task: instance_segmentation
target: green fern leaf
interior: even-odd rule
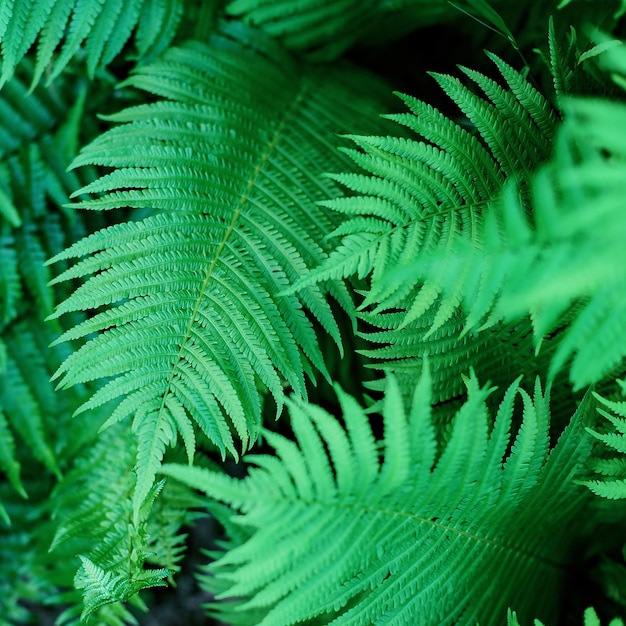
[[[41,319],[33,315],[24,315],[19,322],[15,322],[4,328],[0,342],[0,471],[3,479],[0,483],[9,484],[23,498],[37,497],[28,491],[28,484],[33,482],[33,476],[37,477],[35,488],[40,484],[50,482],[52,475],[59,479],[67,463],[94,433],[98,425],[72,422],[70,413],[86,399],[86,389],[78,387],[69,392],[57,393],[50,382],[51,374],[67,354],[67,350],[58,348],[48,349],[49,344],[57,335],[43,324]],[[51,488],[46,486],[46,496]]]
[[[60,471],[46,431],[46,416],[54,412],[55,400],[52,387],[47,382],[49,374],[40,349],[35,342],[35,338],[25,324],[21,323],[12,327],[10,333],[5,333],[4,340],[7,350],[6,368],[0,377],[0,406],[12,427],[19,435],[36,459],[40,461],[52,472],[60,477]]]
[[[61,122],[65,115],[65,97],[53,97],[47,89],[37,88],[30,94],[25,84],[32,77],[32,69],[27,62],[21,68],[18,76],[10,80],[0,92],[0,203],[7,221],[0,225],[2,243],[2,270],[0,276],[0,327],[5,327],[19,315],[27,314],[25,308],[36,307],[42,318],[54,311],[55,293],[49,283],[54,275],[44,261],[65,247],[82,228],[81,220],[75,218],[71,209],[53,210],[50,205],[52,201],[59,206],[68,202],[70,193],[89,179],[89,174],[83,178],[64,170],[74,156],[63,143],[68,131]],[[72,110],[72,118],[83,113],[84,96]],[[60,80],[59,87],[63,91],[63,84]]]
[[[262,29],[273,37],[279,39],[288,49],[306,53],[311,59],[327,61],[334,59],[359,40],[381,42],[397,38],[418,27],[447,19],[453,12],[445,2],[426,0],[342,0],[335,2],[327,2],[323,0],[303,0],[296,2],[289,0],[230,0],[226,6],[226,13]]]
[[[33,86],[37,83],[45,71],[49,70],[47,81],[55,79],[84,45],[86,53],[88,76],[93,77],[97,68],[105,66],[113,60],[131,37],[133,31],[138,26],[137,37],[140,53],[145,53],[159,40],[167,44],[175,34],[181,11],[180,0],[167,0],[161,3],[150,0],[133,0],[129,2],[96,0],[4,0],[0,9],[0,38],[2,54],[2,72],[0,76],[0,85],[12,77],[19,63],[33,44],[37,44],[36,64],[33,79]],[[53,62],[53,57],[58,48],[58,55]]]
[[[461,267],[453,282],[446,272],[437,273],[435,263],[426,280],[420,281],[406,272],[397,281],[391,272],[427,257],[444,257],[457,238],[480,245],[483,219],[491,212],[508,180],[526,180],[540,163],[548,158],[556,121],[556,116],[546,101],[524,77],[494,55],[489,55],[507,84],[506,88],[473,70],[461,69],[486,96],[480,97],[453,77],[436,75],[439,84],[469,118],[465,127],[428,105],[409,96],[401,96],[411,112],[386,116],[418,135],[418,139],[386,137],[351,137],[360,149],[347,151],[364,173],[334,176],[354,194],[327,202],[326,206],[350,217],[333,233],[339,241],[327,261],[304,276],[291,290],[330,278],[369,277],[370,286],[361,305],[364,337],[375,344],[390,343],[385,348],[371,347],[363,352],[380,364],[373,365],[399,374],[402,384],[420,371],[423,353],[433,354],[434,393],[442,402],[462,393],[459,376],[448,376],[449,371],[461,373],[474,364],[480,375],[504,384],[521,372],[533,376],[544,370],[535,362],[530,325],[501,327],[490,335],[470,336],[459,321],[466,268]],[[505,343],[514,337],[520,342],[507,354]],[[479,312],[482,300],[476,301],[473,309]],[[490,284],[480,285],[488,296]]]
[[[406,402],[410,403],[413,381],[420,377],[424,362],[424,355],[428,355],[431,366],[433,400],[438,404],[437,421],[445,425],[465,391],[462,376],[470,364],[479,377],[491,380],[501,388],[518,375],[532,377],[547,370],[555,347],[553,338],[546,339],[541,352],[535,355],[530,324],[523,323],[491,327],[477,334],[464,333],[465,319],[458,311],[437,330],[431,333],[431,320],[426,316],[406,324],[404,311],[382,313],[359,313],[364,329],[357,332],[367,343],[367,347],[359,349],[359,353],[368,359],[366,367],[386,374],[393,373],[400,384]],[[561,385],[555,385],[553,400],[557,419],[568,419],[571,414],[571,390]],[[365,384],[370,390],[382,391],[385,385],[384,376]],[[497,393],[492,399],[499,398]]]
[[[169,574],[166,570],[156,570],[146,571],[141,579],[135,580],[130,585],[123,575],[113,576],[111,572],[102,569],[85,557],[81,555],[81,569],[77,575],[75,582],[77,588],[83,590],[86,607],[81,616],[82,621],[86,621],[99,609],[103,606],[114,602],[123,601],[143,588],[159,586],[165,586],[162,579]]]
[[[445,256],[437,252],[413,263],[417,272],[400,270],[388,280],[414,283],[417,275],[425,279],[435,275],[450,297],[463,301],[467,317],[465,332],[488,327],[501,320],[517,320],[530,312],[538,347],[544,338],[566,323],[550,367],[550,376],[554,377],[571,359],[570,377],[577,390],[600,380],[621,364],[626,352],[626,305],[621,295],[626,287],[626,253],[623,243],[626,233],[623,205],[626,176],[626,135],[621,129],[626,128],[626,106],[604,100],[576,99],[567,105],[568,117],[562,128],[553,161],[535,176],[532,183],[532,214],[528,214],[519,186],[509,186],[477,232],[478,245],[471,246],[459,238],[450,244]],[[575,315],[565,322],[563,316],[569,308]]]
[[[261,411],[260,383],[270,391],[281,411],[285,383],[305,397],[305,374],[326,370],[314,328],[303,306],[340,345],[339,328],[324,296],[327,291],[349,309],[350,301],[344,286],[313,287],[296,296],[278,297],[280,291],[326,257],[323,237],[333,226],[332,218],[314,203],[319,198],[339,195],[334,183],[318,176],[331,163],[346,164],[341,155],[328,151],[337,130],[354,125],[354,119],[375,108],[367,92],[381,93],[379,81],[349,69],[334,73],[295,65],[279,48],[253,32],[233,23],[207,47],[196,42],[167,52],[161,62],[138,70],[130,83],[166,98],[155,103],[132,108],[111,118],[125,124],[108,132],[83,151],[74,165],[95,164],[118,168],[78,192],[102,195],[77,205],[98,210],[122,206],[155,208],[145,220],[121,224],[93,234],[53,260],[85,257],[53,282],[96,274],[57,308],[56,314],[108,307],[66,333],[61,340],[77,339],[97,331],[101,333],[68,358],[57,373],[62,387],[105,377],[113,377],[81,410],[97,407],[112,399],[123,398],[108,424],[133,416],[139,443],[136,508],[149,491],[165,449],[181,432],[190,450],[194,442],[181,406],[223,454],[238,455],[231,426],[245,448],[257,438]]]
[[[408,96],[401,96],[412,113],[386,116],[408,127],[426,141],[384,137],[351,137],[362,151],[348,150],[349,155],[367,174],[336,175],[336,179],[359,195],[326,202],[330,208],[355,217],[341,226],[334,234],[343,236],[341,243],[324,265],[311,271],[294,288],[328,278],[346,277],[351,274],[370,275],[372,286],[362,306],[377,303],[376,311],[398,307],[413,289],[413,284],[401,285],[396,281],[390,283],[387,276],[389,269],[409,261],[433,249],[445,249],[458,231],[470,241],[475,237],[483,216],[498,197],[507,179],[525,179],[540,162],[548,158],[555,121],[554,115],[541,95],[518,73],[494,55],[490,56],[509,85],[507,90],[488,78],[470,70],[461,68],[486,94],[486,100],[477,96],[455,79],[444,75],[435,75],[437,82],[465,113],[482,140],[426,104]],[[433,280],[423,286],[408,313],[407,323],[425,313],[437,299],[441,286]],[[453,293],[441,303],[432,323],[433,331],[450,317],[456,308],[457,297]]]
[[[604,429],[598,431],[589,429],[592,435],[603,444],[599,452],[590,462],[590,468],[602,477],[587,481],[583,483],[596,494],[609,499],[626,499],[626,402],[617,402],[606,399],[597,394],[594,394],[603,408],[598,408],[598,413],[605,418],[612,427],[607,433]],[[609,451],[619,453],[613,457],[606,456]],[[622,389],[626,388],[624,381],[620,381]]]
[[[146,0],[142,3],[140,16],[136,34],[136,43],[140,58],[150,58],[155,57],[165,50],[171,42],[181,19],[184,7],[180,0],[163,2],[162,0]],[[204,2],[202,6],[207,7],[212,6],[216,7],[221,4],[219,0],[212,0],[212,2]]]
[[[234,612],[264,611],[260,624],[289,625],[318,617],[326,624],[412,623],[426,625],[500,624],[511,604],[528,613],[553,614],[556,590],[577,532],[576,523],[588,498],[574,480],[591,451],[591,438],[583,429],[590,402],[585,400],[554,448],[549,450],[549,403],[537,381],[533,399],[515,383],[507,390],[492,428],[484,403],[491,390],[480,386],[473,375],[467,381],[468,399],[455,416],[447,446],[438,452],[431,417],[430,381],[426,370],[416,390],[410,412],[406,416],[395,379],[390,378],[383,403],[384,440],[377,446],[368,417],[353,399],[338,391],[345,427],[323,410],[298,400],[289,401],[291,421],[297,444],[269,431],[264,435],[278,457],[251,456],[248,477],[239,480],[196,467],[164,464],[162,472],[225,503],[240,513],[235,520],[252,534],[209,566],[222,600],[238,598]],[[511,424],[516,397],[522,397],[523,413],[521,427],[511,442]],[[499,592],[489,592],[496,580]]]
[[[50,549],[53,558],[69,560],[76,567],[75,584],[82,593],[81,605],[83,616],[99,613],[105,605],[129,601],[141,589],[165,584],[164,578],[180,569],[179,563],[184,553],[184,535],[178,534],[182,525],[190,522],[194,515],[188,511],[202,502],[187,489],[176,485],[168,485],[161,493],[162,483],[156,486],[142,507],[138,521],[134,521],[132,502],[135,478],[132,470],[136,455],[136,442],[131,432],[119,425],[108,430],[92,444],[83,450],[72,468],[55,489],[54,498],[55,506],[54,515],[56,530]]]
[[[551,17],[549,23],[548,36],[550,69],[552,74],[555,93],[560,106],[562,106],[563,100],[566,96],[572,94],[575,90],[574,86],[576,81],[577,75],[575,69],[576,63],[580,54],[577,48],[577,35],[573,27],[570,30],[566,49],[564,51],[561,40],[557,35],[555,29],[554,21]]]

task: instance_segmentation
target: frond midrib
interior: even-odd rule
[[[524,549],[521,544],[528,538],[518,534],[515,538],[515,533],[509,532],[509,538],[513,538],[516,543],[492,538],[468,532],[453,526],[449,526],[427,517],[408,511],[404,511],[399,509],[381,508],[369,505],[353,504],[325,499],[305,498],[290,499],[273,497],[265,492],[262,496],[262,502],[265,507],[272,504],[284,507],[286,500],[301,505],[317,506],[324,510],[334,509],[340,512],[355,512],[391,518],[399,518],[412,520],[419,524],[425,524],[434,528],[439,529],[443,532],[454,534],[460,538],[469,539],[477,543],[490,546],[496,549],[529,559],[551,568],[560,569],[567,567],[567,561],[556,561],[529,549]],[[488,528],[497,530],[498,526],[492,519]]]
[[[306,85],[304,81],[300,81],[298,92],[295,95],[289,108],[285,110],[278,122],[276,128],[269,141],[266,149],[260,156],[257,163],[242,192],[237,206],[234,210],[233,216],[218,245],[208,268],[201,288],[197,297],[186,329],[166,383],[158,413],[157,424],[161,424],[165,412],[165,402],[170,393],[171,385],[179,365],[182,360],[186,346],[192,335],[192,329],[214,270],[222,252],[227,246],[228,241],[244,209],[250,192],[254,187],[263,169],[268,162],[290,120],[293,116],[297,107],[303,99],[306,92]],[[245,438],[241,440],[245,450],[248,443]]]

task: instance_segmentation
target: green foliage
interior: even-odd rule
[[[626,497],[626,402],[616,402],[596,395],[603,408],[598,408],[598,412],[611,424],[612,428],[605,433],[603,428],[600,432],[590,429],[591,434],[604,445],[600,449],[600,453],[595,456],[591,464],[592,469],[603,478],[584,482],[595,494],[612,499],[622,499]],[[617,456],[608,456],[609,449],[613,454],[617,452]],[[620,381],[623,389],[625,381]]]
[[[345,151],[366,174],[339,174],[334,177],[356,194],[327,202],[329,208],[350,216],[332,235],[342,238],[327,261],[295,284],[294,289],[325,279],[370,276],[370,288],[361,305],[364,322],[381,330],[365,336],[372,342],[391,342],[391,347],[365,352],[369,356],[386,361],[384,369],[403,370],[410,387],[421,369],[421,355],[425,352],[434,353],[435,397],[445,400],[461,393],[460,376],[474,365],[481,376],[500,381],[498,372],[509,357],[501,352],[501,340],[517,333],[529,345],[527,330],[510,325],[488,335],[460,341],[472,327],[471,322],[461,327],[458,311],[462,289],[468,288],[457,266],[448,273],[440,258],[448,259],[457,238],[464,242],[482,242],[483,221],[491,215],[508,181],[527,181],[537,166],[548,158],[557,117],[548,103],[524,77],[494,55],[489,55],[508,85],[504,87],[476,71],[460,68],[487,97],[481,98],[455,78],[443,74],[433,75],[438,84],[463,112],[471,125],[470,130],[415,97],[400,96],[411,112],[385,116],[413,131],[410,137],[351,137],[358,148]],[[433,271],[420,283],[401,269],[433,257]],[[518,373],[533,374],[533,369],[518,362],[503,385]],[[532,353],[528,346],[523,359],[530,365]],[[452,337],[453,347],[442,343]]]
[[[441,0],[341,0],[334,2],[326,2],[322,0],[307,0],[296,2],[289,0],[230,0],[226,5],[226,15],[238,17],[246,23],[259,27],[282,42],[288,49],[303,53],[316,60],[327,61],[337,57],[356,42],[367,39],[381,43],[399,36],[419,26],[423,26],[449,16],[452,12],[450,6]]]
[[[214,521],[198,583],[208,593],[207,624],[390,624],[423,626],[532,623],[553,626],[577,623],[585,606],[584,626],[621,625],[626,614],[623,520],[626,472],[626,403],[612,392],[626,373],[626,52],[623,1],[275,0],[0,0],[0,626],[38,623],[118,625],[161,622],[149,588],[188,583],[187,533],[195,546],[207,515]]]
[[[562,323],[564,311],[573,308],[576,312],[570,319],[551,363],[549,376],[553,377],[573,355],[569,377],[578,389],[601,379],[626,356],[624,337],[626,318],[622,294],[626,284],[626,254],[623,243],[626,232],[622,202],[626,185],[625,135],[620,134],[626,123],[626,107],[609,101],[574,99],[566,105],[566,120],[556,141],[556,151],[551,163],[533,177],[531,186],[532,218],[528,211],[521,185],[510,184],[473,237],[480,243],[470,246],[462,236],[449,243],[445,256],[436,251],[386,277],[389,284],[413,284],[418,276],[434,276],[448,298],[463,302],[466,313],[464,332],[486,328],[505,320],[515,320],[530,312],[537,346]]]
[[[32,83],[36,84],[45,72],[48,83],[61,73],[72,59],[80,53],[85,56],[88,77],[93,77],[97,69],[108,65],[120,52],[135,30],[135,41],[138,55],[142,57],[157,53],[168,46],[175,34],[183,8],[182,0],[132,0],[128,3],[121,0],[46,0],[42,2],[33,0],[3,0],[0,10],[0,38],[2,42],[2,72],[0,76],[1,84],[12,77],[19,63],[32,45],[36,44],[36,59]]]
[[[324,158],[326,146],[336,131],[349,125],[357,110],[364,112],[372,105],[367,92],[381,90],[381,83],[351,69],[322,74],[314,68],[298,67],[269,41],[245,29],[228,27],[207,46],[196,43],[168,50],[159,63],[139,69],[128,83],[160,95],[163,101],[129,109],[110,118],[127,124],[104,134],[80,154],[73,166],[92,164],[119,168],[76,193],[104,194],[99,199],[80,202],[81,208],[150,207],[153,213],[143,220],[116,225],[91,235],[55,257],[53,261],[90,255],[57,277],[57,281],[96,274],[58,307],[55,316],[121,302],[118,306],[101,312],[62,335],[64,341],[103,331],[65,361],[58,373],[61,387],[117,375],[79,410],[87,410],[119,397],[123,399],[106,424],[132,417],[139,436],[134,500],[136,513],[150,489],[166,446],[174,444],[180,433],[191,460],[195,447],[194,422],[223,454],[238,455],[230,425],[245,449],[257,439],[262,407],[257,380],[268,389],[281,412],[284,383],[306,397],[304,374],[316,369],[328,377],[313,327],[303,307],[340,343],[339,330],[323,293],[327,290],[346,306],[351,301],[341,286],[314,287],[296,297],[279,298],[275,295],[326,256],[323,241],[333,222],[314,200],[339,194],[332,182],[321,184],[318,179],[333,159]],[[135,148],[128,149],[128,136],[132,136]]]
[[[484,403],[491,390],[480,387],[474,375],[466,380],[468,399],[454,416],[447,445],[439,451],[431,419],[430,381],[427,368],[415,391],[410,412],[406,416],[396,381],[389,378],[382,410],[384,437],[379,452],[367,415],[354,399],[337,389],[345,428],[324,409],[298,401],[288,402],[295,442],[269,431],[264,434],[276,455],[251,455],[249,475],[241,481],[200,468],[166,464],[161,471],[240,511],[237,523],[252,530],[251,538],[230,550],[209,568],[215,579],[229,582],[218,598],[240,598],[240,610],[261,608],[268,611],[259,624],[295,624],[324,614],[324,623],[343,624],[380,623],[382,619],[408,624],[414,615],[429,624],[498,624],[498,615],[512,605],[524,610],[525,598],[538,613],[547,613],[563,570],[567,568],[573,539],[580,531],[581,513],[590,499],[573,482],[591,450],[591,439],[583,434],[589,403],[584,401],[556,446],[549,451],[549,402],[537,380],[532,398],[515,382],[507,391],[493,424]],[[517,395],[522,397],[523,419],[517,436],[511,442],[511,425]],[[498,594],[486,592],[498,580]]]

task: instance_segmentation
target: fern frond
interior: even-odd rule
[[[626,305],[622,296],[626,285],[626,250],[623,244],[626,234],[626,223],[623,199],[626,192],[626,106],[604,100],[575,99],[567,105],[568,116],[560,133],[554,159],[532,179],[532,214],[528,213],[519,185],[509,185],[477,232],[479,244],[471,247],[459,238],[442,254],[425,255],[412,266],[417,272],[400,270],[390,281],[414,282],[416,274],[425,280],[435,275],[450,296],[462,300],[466,314],[466,331],[488,327],[500,320],[517,320],[527,313],[531,315],[537,346],[564,323],[564,313],[573,310],[550,365],[550,377],[554,376],[571,360],[570,377],[577,389],[598,381],[620,365],[626,353]]]
[[[83,0],[4,0],[0,20],[0,34],[2,66],[0,84],[6,83],[13,75],[19,63],[34,43],[37,47],[32,85],[37,84],[45,71],[48,83],[55,79],[84,46],[88,76],[93,77],[97,69],[108,65],[121,51],[136,29],[136,41],[139,55],[144,56],[154,49],[164,49],[174,36],[182,13],[182,0],[168,0],[161,2],[154,0]]]
[[[574,482],[591,450],[591,438],[583,429],[590,402],[585,400],[554,448],[549,450],[549,402],[537,381],[532,399],[516,382],[506,392],[492,428],[484,402],[491,390],[480,387],[474,375],[467,380],[468,399],[455,416],[447,446],[438,452],[431,417],[430,382],[427,369],[418,384],[408,416],[404,410],[397,384],[390,378],[383,403],[384,439],[376,443],[368,417],[355,400],[338,390],[345,427],[323,410],[299,400],[289,400],[291,421],[297,444],[269,431],[264,435],[278,456],[251,456],[248,477],[239,480],[196,467],[165,465],[162,472],[225,503],[240,514],[234,519],[252,533],[252,538],[229,550],[209,568],[220,586],[227,587],[218,598],[241,598],[236,611],[263,609],[266,613],[260,624],[293,624],[320,616],[332,624],[412,623],[426,625],[501,623],[510,605],[545,615],[553,612],[556,590],[577,532],[576,524],[589,497]],[[518,395],[523,405],[522,424],[512,440],[511,423]]]
[[[299,395],[306,396],[304,375],[326,370],[314,327],[302,307],[340,344],[339,329],[324,295],[327,291],[349,309],[349,296],[342,285],[307,289],[297,296],[277,297],[280,291],[326,257],[324,236],[333,226],[332,216],[314,204],[318,198],[339,195],[335,184],[319,176],[331,164],[346,166],[343,158],[328,150],[337,131],[352,127],[354,119],[375,108],[368,92],[382,93],[380,82],[351,69],[332,72],[297,66],[273,43],[234,23],[207,46],[194,42],[167,52],[159,63],[139,69],[129,83],[164,97],[160,101],[122,111],[111,119],[125,124],[104,134],[81,153],[74,165],[94,164],[118,168],[80,191],[102,196],[76,205],[98,210],[122,206],[155,208],[143,221],[119,224],[89,236],[52,260],[83,258],[53,282],[95,274],[59,307],[54,316],[85,309],[107,308],[64,334],[63,341],[101,333],[68,358],[57,373],[62,387],[107,377],[114,377],[80,410],[87,410],[115,398],[123,398],[108,423],[133,416],[138,442],[136,509],[149,491],[166,447],[181,433],[191,454],[193,447],[192,421],[223,453],[238,454],[230,425],[246,449],[258,436],[261,408],[260,383],[272,393],[279,411],[283,402],[283,385],[290,385]]]
[[[49,283],[54,274],[45,264],[46,259],[59,252],[84,231],[83,225],[70,209],[51,208],[53,204],[59,207],[69,201],[70,194],[79,186],[90,180],[90,172],[84,177],[64,170],[75,155],[67,144],[73,133],[63,121],[67,112],[65,104],[75,94],[61,82],[58,86],[64,96],[55,96],[41,87],[29,93],[25,84],[32,74],[29,64],[23,64],[18,75],[8,82],[0,92],[0,199],[9,211],[0,227],[2,242],[2,269],[0,281],[0,329],[19,316],[26,314],[29,309],[36,309],[42,318],[52,313],[55,302],[54,290]],[[80,117],[84,110],[85,93],[70,110],[70,117]]]
[[[6,476],[9,482],[14,489],[24,497],[28,497],[20,480],[20,472],[21,468],[15,452],[15,441],[6,418],[0,409],[0,469]],[[0,500],[0,517],[6,525],[11,524],[10,519],[6,510]]]
[[[35,338],[26,324],[19,324],[12,327],[10,333],[5,333],[4,340],[6,348],[6,368],[0,377],[0,406],[9,423],[32,455],[52,472],[60,477],[60,471],[55,454],[49,440],[50,436],[46,431],[52,422],[51,415],[55,413],[56,402],[52,386],[48,383],[49,373],[41,351],[36,343]]]
[[[475,363],[479,374],[504,385],[519,372],[535,376],[541,369],[534,369],[531,334],[521,328],[502,328],[492,336],[472,337],[458,324],[464,266],[451,284],[449,275],[432,271],[424,282],[404,273],[401,280],[395,280],[392,271],[428,256],[445,256],[457,237],[479,247],[482,237],[482,222],[497,202],[507,180],[527,180],[538,164],[548,158],[557,118],[548,104],[523,76],[494,55],[489,55],[506,83],[506,88],[473,70],[461,69],[484,94],[482,98],[450,76],[435,75],[438,83],[467,116],[469,129],[423,102],[401,95],[411,112],[387,116],[417,134],[418,139],[385,137],[351,137],[361,150],[349,150],[349,155],[365,173],[334,176],[355,194],[327,202],[326,206],[350,217],[334,233],[340,240],[326,262],[305,275],[292,289],[330,278],[369,277],[370,286],[362,303],[363,336],[378,343],[389,342],[388,347],[366,351],[388,371],[406,370],[401,380],[409,380],[415,365],[418,373],[424,352],[438,355],[433,362],[436,396],[445,401],[462,392],[458,377],[446,375],[450,370],[462,372]],[[522,359],[522,370],[509,370],[513,357],[506,353],[505,342],[512,334],[526,339],[512,351]]]
[[[75,565],[75,585],[82,593],[82,612],[84,619],[107,604],[127,601],[144,588],[166,584],[164,579],[179,569],[179,562],[183,555],[184,535],[179,534],[180,527],[192,519],[191,508],[200,504],[199,499],[178,485],[169,485],[160,493],[162,485],[155,486],[141,510],[138,522],[133,519],[132,494],[136,478],[132,470],[135,461],[137,444],[131,432],[119,425],[109,429],[90,447],[81,454],[72,469],[59,484],[54,494],[55,509],[54,516],[56,531],[50,550],[53,558],[70,559]]]
[[[602,477],[587,481],[583,483],[596,494],[611,499],[626,499],[626,402],[609,400],[597,394],[594,394],[602,408],[598,408],[598,413],[606,419],[609,430],[602,428],[600,431],[589,429],[592,435],[603,444],[600,448],[599,453],[590,461],[590,468]],[[620,381],[622,388],[626,388],[624,381]],[[609,451],[618,456],[607,456]]]
[[[358,41],[363,40],[381,42],[400,37],[413,29],[446,19],[453,13],[445,2],[426,0],[411,1],[407,0],[342,0],[331,2],[324,0],[303,0],[296,2],[289,0],[230,0],[226,6],[226,13],[262,29],[285,45],[288,49],[303,53],[312,59],[326,61],[333,60]]]
[[[68,461],[89,435],[91,429],[83,427],[83,433],[70,426],[67,411],[72,412],[84,399],[83,389],[77,388],[70,393],[56,394],[49,380],[67,352],[67,348],[49,350],[49,343],[58,336],[59,324],[44,326],[43,317],[52,312],[56,296],[49,282],[54,274],[44,263],[48,257],[61,251],[84,229],[83,221],[75,218],[71,210],[53,209],[52,203],[59,205],[69,200],[69,195],[82,181],[76,174],[63,171],[72,157],[61,137],[70,138],[63,120],[66,113],[65,101],[72,91],[63,80],[58,83],[59,94],[39,87],[29,94],[26,84],[32,74],[30,63],[24,63],[20,68],[19,75],[10,80],[0,92],[0,195],[10,209],[0,227],[2,244],[0,282],[0,327],[3,355],[0,379],[0,471],[5,472],[11,484],[25,497],[22,470],[28,476],[45,474],[44,468],[59,477],[62,471],[63,457]],[[71,112],[81,114],[80,101]]]
[[[535,355],[530,324],[523,323],[495,326],[477,334],[463,333],[464,319],[459,311],[434,332],[430,332],[430,324],[427,316],[404,324],[405,312],[376,313],[359,313],[362,328],[357,334],[367,342],[367,346],[358,352],[368,359],[365,367],[387,374],[392,373],[397,379],[409,407],[414,381],[421,376],[426,354],[431,368],[433,401],[438,403],[437,418],[445,426],[466,391],[462,377],[470,363],[478,378],[492,381],[502,391],[509,381],[520,375],[530,379],[546,371],[555,348],[553,339],[546,340],[540,353]],[[563,385],[554,385],[552,397],[553,412],[557,422],[568,420],[571,415],[571,391]],[[365,384],[370,389],[381,391],[385,388],[384,375]],[[497,392],[489,401],[497,400],[501,392]]]
[[[158,586],[164,586],[163,578],[170,573],[166,570],[148,570],[141,574],[141,577],[130,582],[123,574],[113,577],[112,573],[101,568],[85,557],[81,556],[81,568],[78,573],[75,582],[76,588],[83,591],[86,606],[81,616],[81,621],[86,621],[103,606],[117,602],[124,601],[142,589]]]
[[[46,484],[53,476],[59,479],[73,457],[94,435],[103,418],[94,412],[92,420],[84,420],[80,423],[72,422],[71,414],[86,398],[86,389],[80,387],[61,393],[55,392],[49,378],[68,352],[65,348],[48,349],[49,343],[58,336],[43,324],[39,318],[31,314],[5,328],[0,339],[0,471],[4,482],[4,477],[22,498],[33,498],[34,494],[28,493],[27,484],[38,480]]]
[[[576,66],[580,53],[577,46],[577,33],[572,26],[568,35],[566,48],[564,50],[562,40],[557,34],[552,16],[549,21],[548,35],[549,57],[550,70],[552,75],[555,94],[560,107],[563,105],[563,99],[575,92],[575,85],[577,77]]]
[[[508,84],[508,90],[477,72],[461,68],[486,95],[486,99],[477,96],[458,80],[446,75],[434,75],[438,83],[466,115],[476,132],[472,133],[428,105],[408,96],[400,96],[412,112],[387,117],[409,128],[424,140],[384,137],[351,137],[361,151],[349,150],[348,154],[367,174],[335,175],[336,179],[358,195],[324,203],[331,209],[353,216],[334,233],[344,238],[327,262],[304,277],[294,288],[328,278],[371,275],[371,289],[362,306],[376,304],[375,312],[398,307],[413,290],[415,285],[388,281],[389,270],[431,251],[445,249],[459,232],[469,241],[473,241],[483,218],[499,195],[507,179],[524,180],[539,163],[548,158],[555,121],[554,114],[545,100],[522,76],[494,55],[489,55]],[[431,309],[442,287],[433,279],[422,286],[407,315],[407,323]],[[454,295],[450,295],[431,316],[433,333],[457,308]]]

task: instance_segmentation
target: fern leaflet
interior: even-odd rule
[[[583,626],[602,626],[597,614],[593,608],[589,608],[585,610],[583,618]],[[520,626],[520,624],[515,613],[510,611],[507,617],[507,626]],[[611,620],[608,626],[624,626],[624,622],[620,618],[616,618]],[[533,621],[534,626],[544,626],[543,623],[538,620]]]
[[[51,81],[59,75],[84,44],[88,76],[93,77],[97,68],[106,66],[118,55],[137,27],[136,37],[139,54],[144,57],[153,48],[165,48],[174,36],[183,9],[181,0],[105,0],[3,0],[0,9],[0,38],[2,54],[2,71],[0,75],[0,85],[12,77],[18,64],[33,44],[37,44],[36,60],[32,84],[36,84],[47,69],[47,80]]]

